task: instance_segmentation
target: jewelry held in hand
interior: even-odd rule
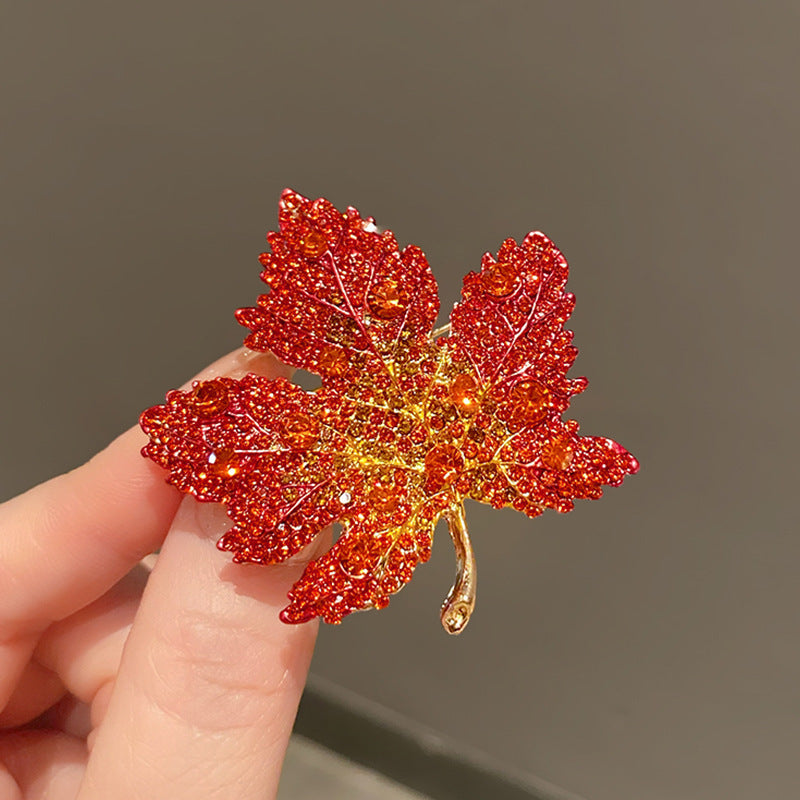
[[[466,274],[461,298],[444,329],[432,330],[439,310],[436,284],[423,252],[412,244],[400,250],[393,234],[349,207],[343,215],[324,199],[312,201],[286,189],[279,206],[280,231],[267,236],[272,251],[259,256],[268,290],[254,306],[237,311],[238,321],[250,330],[245,346],[272,352],[288,364],[321,376],[321,387],[311,393],[288,381],[252,375],[199,382],[189,391],[170,391],[164,404],[144,411],[140,424],[151,439],[142,452],[170,472],[168,481],[199,500],[224,504],[233,526],[217,543],[238,562],[279,563],[297,553],[331,523],[341,523],[342,533],[330,550],[307,565],[280,617],[290,624],[318,617],[333,624],[355,610],[386,607],[391,596],[410,580],[415,567],[429,558],[434,527],[441,516],[446,520],[457,553],[457,578],[440,611],[446,631],[457,634],[467,625],[475,603],[476,573],[462,502],[469,499],[537,516],[548,508],[567,513],[576,499],[600,498],[603,485],[619,485],[639,464],[623,447],[608,438],[578,436],[578,422],[561,419],[573,396],[586,389],[587,379],[565,377],[578,353],[564,324],[574,309],[574,296],[565,291],[569,265],[545,235],[532,231],[519,243],[507,238],[496,255],[484,254],[479,271]]]

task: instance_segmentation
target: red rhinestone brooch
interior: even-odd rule
[[[445,328],[432,330],[439,308],[436,283],[422,250],[412,244],[400,250],[394,236],[349,207],[344,214],[323,198],[312,201],[286,189],[279,203],[280,230],[266,236],[272,251],[259,256],[268,290],[253,307],[238,310],[237,319],[250,330],[245,346],[274,353],[286,363],[321,376],[321,387],[311,393],[286,380],[249,375],[239,380],[223,378],[196,383],[190,391],[170,391],[164,404],[144,411],[140,424],[150,438],[142,453],[169,471],[168,481],[199,500],[224,504],[234,526],[217,543],[238,562],[276,564],[299,552],[326,526],[339,522],[343,531],[330,550],[307,565],[280,617],[291,624],[319,617],[333,624],[355,610],[384,607],[430,554],[433,531],[440,517],[446,519],[457,554],[457,578],[440,612],[443,627],[458,634],[467,624],[475,602],[475,564],[465,524],[463,501],[469,499],[538,516],[547,508],[568,512],[576,499],[601,497],[603,485],[619,485],[639,464],[622,446],[607,438],[578,436],[578,422],[562,419],[572,396],[586,389],[586,379],[565,377],[578,353],[564,324],[574,308],[574,295],[565,292],[569,266],[559,250],[543,233],[531,232],[519,243],[507,238],[496,255],[484,254],[479,271],[466,274],[462,295]]]

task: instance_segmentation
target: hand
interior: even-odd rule
[[[290,563],[267,567],[236,565],[215,547],[215,540],[231,526],[222,508],[185,498],[165,482],[165,474],[139,454],[146,437],[134,427],[82,467],[42,484],[0,507],[0,800],[153,800],[254,799],[273,798],[316,636],[316,622],[293,626],[280,623],[278,613],[310,553]],[[272,377],[286,371],[272,356],[238,351],[214,364],[200,378],[256,372]],[[162,546],[151,573],[139,561]]]

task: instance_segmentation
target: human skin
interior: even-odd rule
[[[185,498],[165,482],[165,473],[139,454],[147,437],[135,426],[81,467],[38,486],[0,506],[0,800],[202,800],[234,797],[238,800],[263,800],[276,794],[281,766],[316,638],[317,621],[295,626],[282,624],[277,617],[288,590],[325,542],[318,540],[293,560],[274,566],[237,565],[215,547],[215,540],[231,526],[221,507]],[[255,372],[271,377],[290,374],[272,355],[239,350],[219,360],[197,378]],[[161,547],[151,573],[141,560]]]

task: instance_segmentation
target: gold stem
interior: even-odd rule
[[[449,334],[451,330],[451,326],[449,322],[447,324],[439,328],[434,330],[431,335],[434,339],[438,337],[445,334]]]
[[[456,554],[457,568],[456,580],[442,606],[441,619],[444,629],[451,634],[459,634],[467,625],[475,605],[476,585],[476,563],[467,531],[463,505],[459,504],[456,508],[449,509],[445,514]]]

